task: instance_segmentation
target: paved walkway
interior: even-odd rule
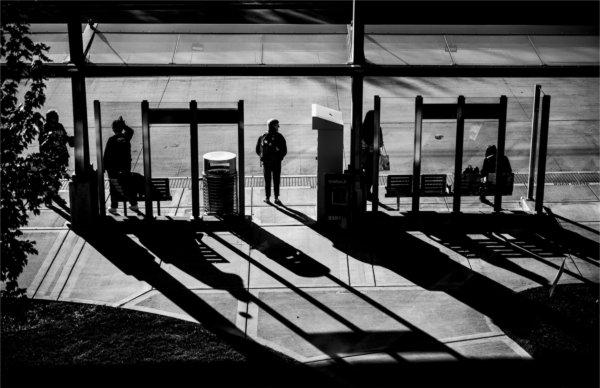
[[[507,358],[530,358],[528,354],[502,331],[498,311],[484,306],[457,290],[476,279],[480,291],[493,290],[499,295],[552,283],[565,256],[519,234],[464,234],[470,244],[462,244],[440,235],[411,231],[402,233],[397,244],[411,245],[409,249],[385,252],[391,257],[381,258],[344,248],[302,222],[303,217],[316,218],[315,189],[298,187],[282,188],[282,199],[286,207],[279,208],[262,203],[263,189],[247,188],[247,213],[252,216],[251,232],[246,234],[228,230],[205,230],[196,234],[193,247],[187,247],[180,236],[167,233],[153,238],[132,234],[128,237],[138,250],[127,251],[117,260],[107,258],[92,245],[69,229],[65,220],[51,210],[45,209],[24,228],[25,237],[36,240],[39,254],[31,257],[19,281],[32,298],[100,304],[161,314],[192,321],[204,319],[189,306],[200,306],[230,322],[240,333],[303,362],[318,365],[342,360],[349,363],[368,360],[410,361],[429,360]],[[546,185],[546,204],[565,228],[597,245],[600,227],[599,184]],[[598,259],[576,254],[568,258],[560,283],[600,282]],[[177,218],[187,216],[192,209],[189,189],[175,188],[172,202],[162,204],[162,214]],[[422,198],[422,210],[448,214],[452,207],[451,198]],[[525,186],[516,184],[513,196],[503,198],[506,211],[522,211],[526,204],[519,200],[526,192]],[[491,213],[492,209],[474,197],[465,197],[462,206],[464,213]],[[153,277],[139,271],[140,256],[151,256],[155,271],[165,282],[154,283]],[[385,213],[397,215],[395,198],[382,198]],[[182,290],[179,294],[164,292],[163,283]],[[184,294],[194,303],[182,303],[177,295]],[[407,198],[401,202],[401,210],[407,210],[410,203]]]

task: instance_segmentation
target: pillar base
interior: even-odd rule
[[[99,218],[97,183],[96,172],[91,167],[89,172],[83,176],[74,175],[69,183],[69,187],[71,214],[71,225],[74,230],[87,230],[91,229]]]

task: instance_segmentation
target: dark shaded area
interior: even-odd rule
[[[551,322],[540,319],[534,326],[530,327],[526,337],[517,332],[513,333],[509,327],[505,332],[536,359],[548,360],[573,357],[578,358],[584,358],[600,365],[600,356],[598,352],[598,346],[600,339],[599,323],[600,311],[598,301],[600,294],[599,284],[561,284],[556,289],[551,299],[546,288],[541,287],[527,290],[520,293],[523,298],[544,306],[556,314],[563,316],[572,321],[577,326],[585,341],[577,340],[571,333],[560,331]]]
[[[45,301],[26,301],[17,304],[3,300],[2,329],[2,386],[11,387],[73,386],[92,387],[122,387],[255,386],[292,387],[336,385],[317,371],[249,340],[223,340],[222,336],[208,330],[202,325],[157,315],[109,307]]]
[[[251,346],[262,347],[244,338],[244,334],[197,295],[164,270],[158,262],[170,264],[213,288],[224,290],[240,301],[253,303],[298,336],[329,356],[329,361],[314,364],[309,373],[298,373],[286,366],[261,355],[241,363],[213,363],[209,366],[187,360],[163,360],[154,363],[132,362],[120,366],[76,365],[55,367],[14,365],[7,369],[14,385],[20,383],[19,373],[52,383],[64,385],[65,375],[74,386],[87,375],[100,385],[147,386],[185,386],[189,383],[211,386],[331,386],[335,383],[356,387],[398,386],[417,387],[459,386],[464,387],[594,387],[598,385],[598,337],[590,332],[597,326],[575,310],[565,313],[542,300],[522,295],[458,263],[427,240],[427,236],[467,257],[472,255],[543,284],[542,293],[549,291],[546,279],[507,260],[512,257],[532,257],[542,261],[579,247],[581,235],[567,235],[554,218],[521,213],[485,214],[440,214],[424,212],[394,216],[369,214],[362,218],[357,229],[346,231],[320,225],[309,217],[287,206],[277,206],[278,210],[298,220],[332,241],[336,248],[359,260],[386,268],[425,289],[444,292],[488,317],[515,339],[541,344],[548,340],[542,333],[551,333],[557,340],[550,346],[535,348],[535,360],[510,360],[504,359],[468,360],[447,344],[442,343],[367,295],[334,276],[328,267],[254,223],[236,219],[193,222],[175,220],[147,222],[133,219],[121,223],[108,218],[97,229],[83,235],[89,243],[122,271],[147,282],[240,354],[245,354]],[[268,304],[249,293],[239,275],[224,272],[214,265],[227,260],[204,243],[204,236],[210,237],[343,325],[349,330],[322,335],[308,332]],[[224,237],[219,231],[230,232],[280,266],[301,277],[324,277],[406,327],[406,332],[372,332],[359,328],[356,324],[277,273]],[[376,351],[389,356],[389,362],[355,362],[350,355]],[[414,361],[407,354],[422,355],[431,354],[446,355],[450,361]],[[471,240],[470,233],[485,236],[485,243]],[[568,303],[574,308],[578,297]],[[587,259],[597,261],[597,253]]]
[[[349,24],[352,17],[352,0],[305,1],[297,0],[261,1],[235,1],[231,0],[198,2],[190,1],[89,1],[78,3],[63,0],[27,1],[13,1],[3,1],[3,11],[6,5],[18,4],[34,22],[64,22],[69,15],[80,14],[83,20],[91,19],[101,23],[261,23],[319,24],[323,23],[340,24]],[[362,19],[365,24],[490,24],[504,25],[508,24],[525,25],[588,25],[597,28],[598,12],[598,3],[594,1],[505,1],[402,1],[370,0],[360,2]]]

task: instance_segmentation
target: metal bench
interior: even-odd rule
[[[151,194],[151,200],[156,202],[158,215],[160,215],[160,201],[171,201],[172,197],[170,193],[169,178],[151,178],[151,183],[152,187]],[[113,178],[109,179],[112,189],[110,194],[114,196],[113,199],[119,202],[123,202],[124,210],[124,215],[127,216],[127,201],[129,200],[124,188],[117,179]],[[146,197],[145,191],[137,193],[137,201],[145,201]]]
[[[421,175],[420,196],[424,197],[425,196],[433,197],[438,196],[445,196],[449,195],[449,190],[446,183],[448,177],[444,174],[431,174],[429,175]]]
[[[388,175],[387,180],[385,197],[396,197],[397,201],[397,205],[398,211],[400,208],[400,197],[408,197],[412,196],[412,175]]]

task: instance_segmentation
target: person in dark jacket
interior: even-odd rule
[[[265,183],[265,202],[270,204],[271,186],[271,177],[273,181],[275,200],[275,204],[282,205],[279,198],[280,192],[280,186],[281,164],[283,159],[287,153],[287,147],[285,138],[278,132],[279,126],[279,121],[271,118],[268,122],[268,132],[260,136],[257,141],[256,148],[256,153],[259,155],[263,168]]]
[[[487,178],[489,173],[496,173],[497,147],[494,145],[489,145],[486,150],[485,156],[481,170],[481,176]],[[500,164],[500,173],[507,174],[512,173],[512,169],[508,157],[504,154],[502,160]],[[485,195],[480,195],[480,200],[485,202],[486,201]]]
[[[69,152],[66,145],[73,147],[74,143],[74,136],[69,136],[63,126],[59,121],[59,114],[54,110],[49,110],[46,114],[46,120],[39,132],[39,150],[46,162],[45,163],[46,172],[51,176],[56,176],[60,179],[69,179],[67,171],[69,162]],[[57,203],[63,208],[67,207],[66,201],[61,198],[58,194],[58,188],[49,188],[45,195],[45,202],[47,206],[51,205],[53,201]]]
[[[109,179],[117,179],[121,185],[126,191],[131,205],[130,209],[134,211],[139,211],[136,198],[137,194],[136,184],[133,181],[131,173],[131,140],[134,133],[133,129],[126,125],[122,117],[112,122],[112,127],[114,135],[109,138],[106,145],[103,161],[104,169],[107,172]],[[111,205],[109,212],[113,214],[117,214],[118,202],[114,200],[115,196],[115,189],[110,185],[111,201]]]

